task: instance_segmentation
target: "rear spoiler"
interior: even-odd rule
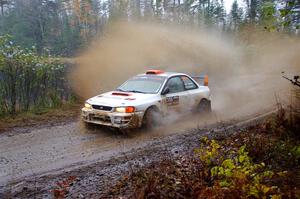
[[[208,86],[208,75],[201,75],[197,76],[191,76],[199,85],[204,86]]]

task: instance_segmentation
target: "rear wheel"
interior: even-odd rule
[[[206,99],[202,99],[199,104],[198,107],[198,111],[201,113],[210,113],[211,111],[211,101]]]
[[[147,109],[144,115],[142,123],[142,127],[149,129],[150,129],[160,124],[159,123],[159,122],[161,118],[161,115],[157,109],[158,108],[152,107],[151,107]]]

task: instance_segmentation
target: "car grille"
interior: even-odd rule
[[[108,106],[96,105],[92,105],[93,110],[94,109],[106,111],[111,111],[112,109],[112,107]]]
[[[102,122],[107,123],[111,123],[111,118],[109,116],[99,115],[94,114],[90,114],[89,116],[89,120],[94,121]]]

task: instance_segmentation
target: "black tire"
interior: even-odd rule
[[[202,99],[199,104],[198,107],[198,111],[201,113],[210,113],[211,111],[211,101],[206,99]]]
[[[159,125],[159,122],[161,118],[161,115],[157,109],[158,108],[152,107],[151,107],[147,109],[143,117],[142,126],[143,128],[150,129],[154,128],[154,127]]]

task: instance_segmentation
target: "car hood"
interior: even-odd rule
[[[155,96],[155,94],[146,94],[142,93],[124,92],[116,91],[112,91],[110,92],[104,93],[100,95],[94,97],[87,100],[88,103],[94,105],[101,105],[114,107],[123,106],[133,106],[142,102],[148,98],[150,98],[153,96]]]

